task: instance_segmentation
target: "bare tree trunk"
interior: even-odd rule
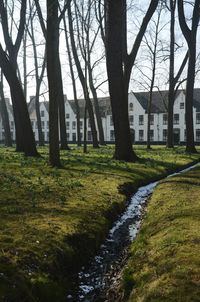
[[[58,71],[57,78],[59,89],[59,97],[58,101],[59,111],[60,132],[60,146],[61,150],[70,150],[70,149],[67,143],[67,133],[66,129],[65,110],[65,105],[63,89],[63,85],[61,71],[60,59],[58,62]]]
[[[57,67],[56,68],[56,78],[57,84],[54,86],[57,86],[57,96],[59,115],[59,119],[58,119],[60,127],[60,129],[59,127],[60,132],[61,150],[69,150],[69,148],[67,142],[66,124],[65,117],[65,104],[63,90],[62,74],[59,55],[59,26],[60,22],[63,17],[66,10],[69,4],[70,0],[66,0],[65,3],[63,10],[61,12],[60,17],[56,11],[57,16],[56,19],[58,20],[54,20],[56,24],[54,24],[55,26],[53,30],[55,31],[55,36],[57,35],[58,36],[56,42],[58,45],[57,49],[56,62]],[[41,27],[45,39],[47,39],[47,32],[42,14],[42,11],[38,0],[34,0],[35,2],[36,7]],[[59,4],[58,0],[55,0],[56,4],[56,8],[58,11],[59,5]],[[53,1],[52,3],[51,5],[53,5]],[[50,28],[50,23],[49,26]]]
[[[3,75],[1,71],[0,93],[0,99],[1,97],[0,103],[0,109],[2,118],[3,128],[4,126],[5,142],[5,146],[10,147],[12,146],[12,140],[10,128],[9,119],[8,111],[7,109],[6,102],[4,94],[3,83]]]
[[[89,60],[88,64],[89,82],[90,88],[93,96],[95,112],[96,116],[98,129],[99,133],[99,139],[100,145],[105,145],[104,134],[103,129],[101,116],[100,111],[98,99],[96,90],[94,86],[93,81],[92,70],[90,65],[90,61]]]
[[[147,45],[149,49],[151,58],[152,60],[152,71],[150,88],[150,92],[148,105],[147,120],[147,149],[150,149],[151,147],[150,136],[151,120],[152,101],[153,95],[153,91],[156,73],[157,52],[158,45],[159,29],[160,22],[163,6],[161,5],[157,12],[158,14],[157,19],[155,25],[155,37],[153,41],[152,46],[147,42]]]
[[[150,92],[150,94],[148,104],[147,122],[147,149],[151,149],[150,134],[150,129],[151,123],[150,124],[151,119],[150,121],[151,113],[152,101],[153,89],[153,85],[151,85]]]
[[[74,58],[78,73],[81,84],[83,89],[84,95],[89,116],[92,134],[93,140],[93,146],[94,148],[98,148],[99,147],[98,143],[96,127],[95,122],[93,109],[92,104],[90,99],[86,81],[81,67],[79,59],[77,54],[75,42],[74,38],[73,27],[72,16],[71,12],[71,8],[69,5],[68,11],[69,29],[71,41],[72,50]]]
[[[28,156],[39,156],[36,149],[34,136],[30,120],[26,102],[23,92],[22,88],[16,75],[16,72],[11,64],[8,60],[6,55],[0,44],[0,65],[5,76],[9,84],[10,88],[13,105],[13,109],[15,122],[15,126],[17,125],[16,130],[17,128],[16,135],[16,141],[18,142],[17,151],[23,152]]]
[[[87,106],[85,102],[84,115],[84,139],[83,152],[86,153],[87,153]]]
[[[168,148],[172,148],[174,147],[173,136],[173,118],[174,112],[173,108],[174,108],[175,95],[174,91],[175,87],[174,78],[174,61],[175,41],[175,14],[176,0],[170,0],[170,11],[171,15],[170,24],[170,58],[169,77],[169,84],[168,103],[168,125],[167,142],[167,146]]]
[[[138,159],[132,148],[132,142],[128,116],[128,91],[131,73],[139,47],[147,26],[158,4],[158,0],[151,1],[148,9],[136,38],[130,54],[127,54],[127,38],[126,15],[126,1],[122,0],[110,1],[112,0],[105,0],[105,4],[106,42],[106,50],[107,68],[110,94],[113,118],[115,134],[115,153],[114,155],[115,159],[129,161],[134,161]]]
[[[29,156],[38,156],[37,149],[36,151],[35,141],[28,112],[28,110],[22,87],[17,76],[17,57],[23,36],[26,17],[26,0],[21,1],[20,21],[15,43],[14,45],[11,38],[9,34],[8,24],[7,9],[4,5],[3,1],[0,2],[0,13],[2,21],[2,25],[4,36],[5,43],[9,54],[9,60],[1,45],[0,46],[0,66],[9,84],[11,92],[16,132],[16,151],[23,152]]]
[[[137,158],[136,154],[133,152],[132,145],[129,122],[128,113],[128,91],[125,84],[123,70],[123,53],[124,51],[122,43],[123,25],[124,19],[123,21],[124,4],[124,0],[119,0],[115,1],[106,1],[106,51],[107,67],[109,86],[110,96],[111,102],[115,136],[115,151],[114,158],[116,159],[128,161],[135,161]]]
[[[24,70],[23,75],[24,79],[23,83],[25,100],[26,99],[27,101],[27,59],[26,61],[27,57],[27,31],[25,31],[23,39],[23,66]]]
[[[31,39],[32,43],[34,57],[35,73],[36,86],[35,105],[37,121],[38,135],[39,142],[39,146],[44,146],[44,136],[42,131],[42,127],[40,111],[40,105],[39,100],[40,88],[42,81],[44,73],[46,61],[46,58],[44,58],[41,75],[39,76],[38,56],[37,51],[35,37],[33,25],[33,18],[31,15],[30,22],[30,30],[29,35]],[[46,55],[46,50],[45,53]]]
[[[52,166],[60,167],[61,165],[60,161],[59,140],[58,117],[58,110],[60,93],[58,91],[60,87],[57,85],[58,81],[58,76],[57,78],[58,73],[59,57],[59,33],[58,10],[58,0],[47,0],[47,34],[46,39],[47,61],[47,72],[49,88],[49,161]]]
[[[198,153],[195,147],[194,136],[193,114],[193,110],[194,86],[195,75],[196,55],[196,46],[192,49],[191,47],[189,54],[189,59],[188,68],[186,90],[186,97],[185,95],[186,103],[186,148],[186,152],[194,153]]]
[[[91,64],[91,57],[93,50],[98,34],[100,30],[100,24],[98,28],[95,28],[96,31],[94,35],[91,35],[92,31],[92,19],[91,17],[92,13],[92,9],[95,3],[91,0],[87,0],[85,4],[83,2],[78,5],[76,0],[75,3],[75,15],[77,27],[78,39],[78,44],[80,49],[81,55],[85,63],[86,69],[88,73],[88,84],[92,93],[94,102],[94,108],[96,117],[97,125],[99,136],[99,141],[101,145],[105,145],[103,128],[98,100],[97,93],[96,89],[94,85],[93,74],[93,68]]]
[[[77,145],[80,146],[81,146],[81,140],[80,123],[80,110],[78,102],[76,87],[76,83],[74,73],[73,67],[72,60],[69,43],[67,32],[67,27],[65,18],[63,18],[64,27],[65,31],[65,35],[66,45],[68,56],[69,61],[70,71],[72,82],[73,92],[75,105],[76,107],[76,112],[77,130]]]
[[[192,25],[190,29],[186,22],[184,11],[184,7],[183,0],[178,0],[179,23],[183,34],[187,42],[189,50],[189,57],[187,77],[185,103],[186,101],[186,152],[195,153],[197,152],[195,147],[194,138],[193,115],[193,95],[195,76],[196,51],[196,42],[197,30],[199,22],[200,15],[199,14],[200,4],[200,0],[195,0],[192,19]]]

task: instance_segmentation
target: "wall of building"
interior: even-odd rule
[[[145,143],[147,139],[147,114],[145,110],[141,105],[134,94],[130,92],[128,101],[129,111],[129,116],[132,139],[134,143]],[[183,143],[185,140],[185,96],[183,92],[180,92],[175,101],[174,108],[174,130],[177,143]],[[166,143],[167,126],[166,113],[161,112],[152,114],[151,135],[152,143]],[[76,122],[76,115],[67,99],[65,103],[66,118],[67,138],[69,142],[76,142],[77,137]],[[111,114],[107,113],[102,119],[102,122],[104,131],[105,141],[110,142],[114,142],[114,128]],[[42,126],[42,130],[44,134],[45,141],[48,142],[49,138],[49,117],[47,108],[44,103],[40,103],[40,107]],[[200,113],[196,111],[196,107],[193,109],[195,141],[200,142]],[[38,134],[36,114],[35,109],[30,113],[30,117],[36,141],[38,141]],[[11,129],[13,137],[15,141],[15,132],[13,116],[11,110],[9,110],[9,114]],[[4,141],[4,131],[1,116],[0,119],[0,141]],[[87,128],[88,140],[92,141],[91,130],[89,120],[87,120]],[[83,140],[84,119],[81,118],[81,135]]]

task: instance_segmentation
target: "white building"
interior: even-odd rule
[[[138,143],[145,143],[147,139],[147,109],[149,92],[131,92],[129,95],[129,119],[133,142]],[[167,138],[167,110],[166,101],[167,91],[161,92],[153,92],[151,123],[151,131],[150,135],[152,143],[165,143]],[[174,107],[174,142],[177,144],[184,143],[185,139],[185,96],[184,91],[181,90],[177,92]],[[114,130],[111,112],[111,107],[109,97],[105,97],[103,98],[99,98],[99,102],[103,126],[105,138],[107,142],[114,142]],[[74,100],[67,100],[65,97],[65,105],[67,138],[69,142],[76,142],[77,137],[76,128],[76,108]],[[193,109],[195,141],[200,143],[200,89],[195,89],[194,94],[194,105]],[[49,139],[49,122],[48,113],[49,107],[47,102],[40,102],[40,109],[43,135],[47,143]],[[36,140],[37,142],[38,138],[37,122],[34,98],[32,97],[28,107],[31,121]],[[85,100],[79,100],[80,113],[81,135],[83,140],[84,110]],[[12,108],[8,103],[8,109],[13,140],[15,140],[14,122],[13,117]],[[92,136],[89,122],[89,118],[87,121],[87,137],[88,141],[92,141]],[[0,115],[0,141],[4,141],[4,131]]]

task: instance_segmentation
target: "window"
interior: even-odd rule
[[[73,121],[72,124],[72,129],[76,129],[76,121]]]
[[[83,121],[80,121],[80,129],[83,129]]]
[[[200,142],[200,129],[197,129],[196,132],[196,142]]]
[[[154,141],[154,130],[150,130],[150,141]]]
[[[88,131],[88,141],[92,141],[92,135],[91,131]]]
[[[144,130],[139,130],[139,141],[143,141],[144,139]]]
[[[80,141],[83,141],[83,135],[84,134],[80,133]]]
[[[114,130],[111,130],[110,133],[110,140],[113,141],[115,140],[115,137]]]
[[[174,114],[174,124],[179,124],[179,114]]]
[[[70,138],[70,134],[68,132],[67,134],[67,140],[69,141]]]
[[[154,115],[152,113],[150,116],[150,125],[154,125]]]
[[[43,120],[41,123],[42,130],[43,128],[44,130],[44,124],[45,124]]]
[[[133,103],[130,103],[129,106],[129,111],[133,111]]]
[[[36,120],[35,124],[35,128],[38,128],[38,124]]]
[[[88,126],[90,129],[91,126],[90,119],[88,119]]]
[[[113,119],[111,115],[110,118],[110,126],[113,126]]]
[[[196,124],[200,124],[200,113],[196,113]]]
[[[69,119],[70,118],[70,114],[68,113],[66,113],[66,119]]]
[[[168,117],[167,114],[163,114],[163,125],[167,125],[167,121]]]
[[[46,124],[46,128],[49,129],[49,121],[47,121]]]
[[[184,109],[184,103],[182,101],[180,104],[180,109]]]
[[[167,141],[167,129],[163,129],[163,141]]]
[[[44,117],[44,110],[41,110],[41,117]]]
[[[76,142],[76,133],[72,133],[72,141],[75,142]]]
[[[31,125],[33,129],[34,127],[34,121],[31,121]]]
[[[70,123],[68,122],[66,122],[66,129],[69,129],[70,127]]]
[[[139,115],[139,125],[143,125],[144,123],[144,116],[143,115]]]
[[[135,116],[131,115],[130,114],[129,119],[130,126],[133,126],[134,122],[134,117]]]
[[[49,141],[49,132],[47,132],[47,141]]]

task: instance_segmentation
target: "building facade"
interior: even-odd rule
[[[128,101],[129,111],[129,119],[132,138],[133,143],[144,144],[147,139],[147,120],[148,92],[130,92]],[[164,144],[167,139],[167,91],[162,91],[160,92],[153,92],[150,135],[151,141],[152,143]],[[177,91],[177,93],[174,105],[174,140],[175,144],[184,144],[186,136],[185,123],[185,94],[183,90]],[[103,127],[105,139],[106,142],[114,142],[115,138],[114,133],[113,121],[111,111],[111,107],[109,97],[99,98],[99,103]],[[69,142],[76,142],[77,138],[76,107],[73,100],[68,100],[65,96],[66,129],[67,131],[67,138]],[[200,89],[195,89],[194,94],[194,105],[193,110],[195,143],[200,143]],[[42,125],[42,129],[46,143],[49,139],[49,116],[48,111],[49,109],[48,102],[40,102],[40,110]],[[31,122],[35,136],[36,141],[38,141],[38,135],[37,122],[34,97],[32,97],[28,106]],[[9,115],[12,138],[15,140],[15,129],[12,108],[7,99],[7,106]],[[83,139],[84,112],[85,100],[79,100],[81,137]],[[92,135],[90,127],[89,119],[87,119],[87,140],[92,142]],[[0,118],[0,141],[4,141],[4,132],[1,115]]]

